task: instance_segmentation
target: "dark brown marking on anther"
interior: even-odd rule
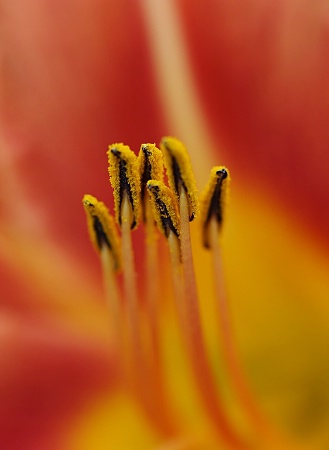
[[[189,211],[191,211],[189,215],[189,219],[190,223],[194,219],[195,215],[191,210],[190,200],[186,186],[182,178],[180,169],[178,164],[175,158],[171,155],[172,164],[173,178],[174,176],[175,191],[178,198],[180,197],[180,191],[181,187],[183,188],[187,196],[189,207]]]
[[[143,205],[144,205],[144,201],[146,193],[146,185],[148,181],[152,179],[151,171],[152,173],[152,167],[149,158],[152,154],[148,149],[149,148],[145,145],[141,147],[144,154],[145,159],[141,180],[141,197]],[[146,212],[144,206],[143,208],[143,221],[145,224],[146,220]]]
[[[217,171],[216,174],[218,176],[216,184],[210,203],[206,220],[204,224],[204,247],[209,248],[210,246],[208,240],[208,228],[211,218],[215,217],[217,222],[220,228],[222,225],[223,218],[222,197],[222,182],[226,179],[228,175],[227,171],[224,168]]]
[[[99,250],[103,250],[102,249],[105,244],[111,251],[111,245],[105,232],[104,231],[102,224],[98,218],[99,217],[93,216],[93,227],[96,235],[97,243]]]
[[[111,150],[112,154],[116,156],[119,160],[119,181],[120,179],[119,188],[119,193],[120,201],[119,206],[121,211],[122,204],[124,195],[124,193],[127,193],[133,213],[134,220],[131,225],[132,230],[136,225],[134,210],[133,197],[130,185],[128,181],[127,174],[127,162],[121,158],[121,152],[115,148]],[[120,227],[122,224],[121,213],[119,216],[119,221]]]
[[[166,205],[159,197],[158,192],[159,194],[159,187],[157,186],[149,186],[150,191],[151,190],[154,195],[156,204],[158,209],[160,213],[161,221],[163,229],[164,229],[165,235],[168,238],[171,230],[177,237],[179,237],[179,233],[177,229],[175,227],[172,221]]]
[[[178,238],[179,234],[177,230],[174,226],[167,208],[164,202],[157,198],[156,201],[158,208],[160,212],[162,225],[165,232],[165,236],[168,238],[171,230]]]
[[[179,166],[175,158],[171,156],[172,164],[172,169],[174,178],[175,190],[178,197],[179,197],[180,193],[180,190],[181,186],[184,188],[185,192],[187,191],[186,186],[185,186],[181,176],[181,174]]]

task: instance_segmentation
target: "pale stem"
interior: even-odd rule
[[[174,295],[175,304],[182,329],[182,336],[185,337],[186,335],[185,333],[187,329],[185,321],[185,313],[182,300],[184,296],[184,281],[182,272],[181,261],[181,257],[180,242],[176,235],[171,231],[170,231],[167,239],[168,243],[172,279]]]
[[[148,360],[149,380],[148,390],[150,394],[151,407],[159,421],[161,421],[162,427],[168,435],[173,435],[177,433],[177,428],[174,422],[174,418],[169,403],[169,396],[167,392],[163,377],[160,340],[159,336],[161,323],[160,324],[159,309],[160,293],[158,247],[158,238],[151,207],[150,201],[145,201],[144,205],[146,218],[146,233],[145,237],[146,255],[146,315],[149,334],[149,348],[150,352]]]
[[[129,363],[128,376],[132,384],[138,395],[141,395],[142,359],[141,338],[137,289],[135,268],[134,263],[131,233],[132,212],[129,200],[125,194],[123,198],[121,210],[122,250],[122,256],[124,263],[123,277],[125,302],[124,307],[126,311],[127,321],[127,335],[129,354]]]
[[[159,338],[159,306],[158,304],[160,295],[159,294],[159,273],[158,250],[158,240],[153,215],[151,209],[151,203],[147,199],[144,204],[146,219],[146,234],[145,238],[146,256],[146,310],[148,322],[150,330],[150,346],[152,362],[152,367],[155,372],[155,376],[158,377],[160,373],[161,365],[161,352]]]
[[[118,350],[119,356],[121,356],[123,351],[123,332],[121,324],[123,319],[121,306],[122,304],[122,300],[118,289],[116,275],[114,269],[114,259],[110,249],[105,244],[100,251],[100,255],[104,285],[105,295],[107,306],[109,310],[111,331],[113,332],[115,343]]]
[[[173,425],[169,420],[159,409],[158,405],[155,405],[150,392],[148,384],[148,369],[142,347],[141,322],[141,314],[137,291],[136,275],[134,263],[131,233],[132,211],[127,195],[124,195],[121,211],[122,251],[122,255],[124,263],[124,282],[125,298],[126,302],[125,306],[127,315],[128,341],[128,351],[129,357],[128,374],[132,387],[141,403],[144,411],[148,418],[163,436],[172,436],[176,431]]]

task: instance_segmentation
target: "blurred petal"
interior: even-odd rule
[[[0,329],[1,365],[0,390],[1,401],[0,412],[0,442],[2,447],[8,449],[24,448],[34,450],[38,449],[61,448],[57,443],[63,438],[77,410],[85,408],[89,401],[97,393],[106,392],[113,383],[114,368],[108,352],[101,342],[88,338],[81,333],[71,330],[59,322],[37,315],[24,315],[20,317],[2,311]]]
[[[328,205],[329,180],[326,170],[328,159],[329,129],[327,125],[329,110],[328,48],[329,32],[329,14],[328,3],[322,0],[310,1],[272,1],[250,0],[244,3],[224,0],[208,2],[206,8],[202,3],[179,0],[179,5],[184,26],[195,79],[212,134],[216,141],[224,144],[225,160],[247,183],[265,184],[287,208],[297,213],[300,220],[320,234],[322,241],[328,243],[329,210]]]
[[[2,110],[5,135],[5,145],[9,145],[12,160],[11,167],[20,183],[27,202],[35,203],[38,210],[43,213],[44,226],[72,248],[85,252],[88,244],[85,238],[83,212],[77,200],[88,190],[107,201],[106,194],[110,189],[106,172],[102,171],[106,162],[105,152],[109,143],[126,139],[136,149],[145,138],[156,141],[161,134],[160,128],[162,113],[157,106],[157,97],[140,10],[137,3],[109,1],[104,0],[59,2],[34,0],[28,4],[23,1],[2,3],[3,30],[2,35],[3,57],[2,81],[3,98]],[[6,210],[8,197],[5,189],[1,200]],[[96,177],[97,172],[104,176]]]
[[[88,291],[88,282],[80,289],[76,271],[71,269],[66,260],[45,241],[44,246],[39,247],[43,240],[27,241],[7,231],[1,228],[0,262],[2,285],[0,324],[0,398],[0,446],[7,449],[23,448],[34,450],[62,448],[60,442],[64,437],[79,408],[83,410],[91,400],[112,390],[117,383],[116,357],[112,351],[103,311],[99,304],[92,304],[93,292],[97,294],[97,290]]]

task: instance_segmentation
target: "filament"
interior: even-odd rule
[[[111,329],[113,330],[115,342],[119,350],[119,356],[122,355],[124,350],[123,345],[123,332],[122,328],[123,318],[121,306],[122,304],[122,300],[118,289],[115,271],[115,262],[112,253],[105,245],[100,252],[100,257],[102,269],[105,294],[106,301],[109,311]]]
[[[159,268],[158,245],[158,238],[150,203],[148,200],[145,204],[145,219],[146,237],[145,241],[146,253],[146,313],[147,325],[149,333],[149,353],[147,361],[147,368],[149,372],[148,383],[147,388],[150,394],[151,408],[153,414],[161,420],[162,426],[168,435],[175,435],[177,432],[177,428],[173,409],[163,375],[163,366],[162,351],[160,339],[160,332],[161,328],[159,299],[160,297]]]
[[[141,381],[142,355],[142,351],[140,325],[138,305],[138,299],[135,268],[134,263],[131,233],[132,212],[129,200],[125,194],[122,200],[121,212],[122,250],[122,257],[125,263],[123,274],[124,292],[125,302],[124,307],[126,312],[127,322],[127,331],[129,362],[129,371],[128,376],[134,390],[140,395],[142,391]]]
[[[146,313],[148,321],[150,334],[150,345],[152,365],[157,377],[159,374],[161,361],[159,335],[159,290],[159,264],[157,247],[158,249],[158,238],[151,209],[151,205],[148,200],[145,204],[145,229],[146,268],[145,266],[146,284]]]
[[[234,448],[247,448],[235,431],[228,419],[222,402],[217,392],[207,356],[201,327],[197,289],[195,278],[193,262],[190,239],[188,200],[184,188],[181,186],[180,195],[181,241],[181,246],[183,269],[185,284],[185,294],[182,298],[185,304],[184,311],[186,314],[186,319],[188,338],[190,341],[189,350],[192,364],[201,395],[208,412],[221,436],[227,444]]]

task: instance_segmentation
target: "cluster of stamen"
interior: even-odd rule
[[[108,150],[109,174],[114,193],[115,221],[103,203],[90,195],[85,195],[83,199],[90,237],[101,258],[107,298],[110,309],[114,337],[121,356],[123,379],[150,420],[164,436],[174,437],[179,434],[173,405],[168,400],[166,381],[163,373],[159,324],[159,310],[160,290],[157,246],[158,242],[157,229],[164,235],[168,245],[172,276],[172,287],[180,332],[197,389],[214,430],[226,448],[253,448],[252,441],[239,433],[225,410],[207,354],[199,309],[199,300],[195,278],[190,236],[190,223],[199,215],[199,198],[189,156],[183,144],[173,137],[164,137],[161,142],[159,150],[154,144],[143,144],[137,157],[128,146],[121,143],[111,145]],[[226,366],[238,398],[257,437],[270,433],[273,440],[274,435],[258,409],[245,381],[236,353],[230,325],[229,314],[223,286],[222,266],[218,236],[222,226],[223,214],[230,177],[227,168],[218,165],[211,170],[210,179],[200,199],[200,219],[204,247],[212,251],[218,314],[218,327],[220,331]],[[146,231],[146,308],[141,308],[134,261],[131,233],[142,221]],[[123,294],[117,284],[117,272],[123,268]],[[165,167],[168,186],[164,183],[163,160]],[[115,223],[121,230],[120,238]],[[144,343],[147,334],[149,343]]]

